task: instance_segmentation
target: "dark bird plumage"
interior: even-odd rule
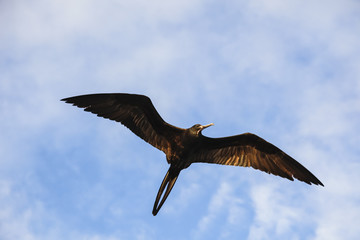
[[[138,136],[153,146],[164,152],[170,167],[159,189],[153,208],[153,215],[156,215],[165,201],[174,185],[181,170],[185,169],[195,162],[214,163],[218,164],[251,167],[276,175],[286,178],[292,181],[295,178],[308,184],[323,185],[314,175],[298,162],[275,146],[254,134],[248,133],[222,138],[210,138],[202,135],[201,131],[214,124],[203,125],[197,124],[188,129],[179,128],[171,125],[164,121],[154,107],[150,99],[146,96],[133,94],[92,94],[61,99],[64,101],[105,118],[111,119],[121,123],[127,127]]]

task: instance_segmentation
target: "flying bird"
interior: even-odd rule
[[[196,162],[220,164],[246,167],[250,167],[288,179],[292,181],[295,178],[310,185],[312,184],[324,186],[311,172],[294,159],[272,144],[254,134],[248,133],[228,137],[218,138],[212,138],[202,135],[202,130],[213,125],[213,123],[205,125],[196,124],[188,129],[176,127],[164,121],[153,105],[149,97],[143,95],[120,93],[108,94],[93,94],[77,96],[63,99],[61,100],[76,106],[82,108],[86,111],[94,113],[101,117],[120,122],[145,141],[162,151],[166,154],[166,159],[170,166],[159,188],[153,208],[152,215],[156,215],[164,203],[172,189],[181,171]]]

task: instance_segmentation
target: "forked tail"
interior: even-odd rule
[[[170,166],[170,167],[164,178],[157,194],[152,213],[155,216],[158,212],[164,203],[172,189],[177,179],[180,172],[180,171],[175,169]],[[166,186],[166,190],[164,194],[163,193]],[[160,201],[161,195],[162,197],[161,201]]]

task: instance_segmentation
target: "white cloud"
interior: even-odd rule
[[[254,221],[250,229],[248,239],[281,239],[286,236],[290,239],[300,239],[304,238],[300,232],[294,231],[297,227],[301,229],[310,223],[311,225],[311,220],[306,218],[307,212],[303,211],[308,211],[307,206],[302,205],[305,204],[297,199],[303,194],[302,191],[298,191],[295,197],[294,190],[288,188],[270,183],[267,184],[258,185],[253,187],[251,195],[254,203],[255,215]]]
[[[229,183],[225,181],[221,181],[218,188],[211,198],[207,207],[207,211],[205,215],[201,217],[197,224],[196,228],[193,232],[194,239],[205,239],[210,237],[215,239],[231,239],[237,234],[234,234],[234,227],[238,233],[239,229],[243,230],[243,221],[247,221],[246,216],[247,216],[247,212],[244,208],[246,204],[243,199],[240,198],[232,186],[234,182]]]
[[[12,40],[19,46],[35,46],[46,45],[63,46],[70,43],[69,41],[75,41],[79,38],[86,37],[114,44],[114,33],[118,36],[123,36],[122,40],[116,37],[120,42],[129,40],[136,36],[142,35],[142,31],[146,32],[155,30],[161,24],[181,22],[186,20],[186,16],[193,14],[200,5],[201,1],[174,1],[170,2],[158,1],[129,1],[115,0],[103,2],[100,6],[97,1],[52,1],[37,0],[30,2],[26,1],[6,2],[2,2],[2,27],[5,31],[6,35],[4,40]]]
[[[191,207],[189,204],[192,200],[198,196],[198,192],[200,191],[200,187],[197,183],[189,183],[179,189],[181,190],[176,194],[176,199],[174,196],[172,199],[171,204],[169,201],[166,206],[163,207],[162,211],[167,214],[175,215],[174,217],[186,209],[186,208]]]
[[[203,216],[199,222],[197,228],[197,229],[194,234],[194,238],[197,239],[202,239],[202,234],[203,234],[214,224],[213,222],[217,212],[221,211],[222,208],[223,210],[223,206],[227,201],[230,196],[229,197],[230,191],[230,186],[226,183],[224,182],[220,184],[220,185],[213,197],[212,197],[208,206],[208,210],[207,215]]]
[[[359,119],[360,109],[360,105],[357,103],[359,96],[356,96],[355,89],[352,89],[349,85],[350,83],[343,82],[343,83],[326,82],[321,84],[315,84],[304,93],[300,108],[297,112],[299,123],[298,131],[300,135],[314,137],[318,140],[336,147],[335,144],[341,146],[338,141],[341,139],[348,141],[358,136],[352,134],[354,130],[358,128],[357,123]]]
[[[20,239],[29,240],[43,238],[56,232],[55,224],[51,229],[47,229],[53,220],[46,212],[42,203],[34,199],[30,199],[29,194],[22,186],[18,186],[8,180],[0,180],[0,202],[1,206],[0,211],[0,219],[1,223],[0,228],[0,235],[2,239],[7,240]],[[28,186],[33,186],[35,191],[36,187],[32,183]]]

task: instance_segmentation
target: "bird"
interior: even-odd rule
[[[193,163],[204,163],[250,167],[294,181],[294,178],[311,185],[311,184],[324,186],[323,183],[301,164],[274,145],[254,134],[250,133],[245,133],[227,137],[213,138],[202,135],[202,131],[207,128],[214,125],[213,123],[205,125],[196,124],[187,129],[174,126],[164,121],[154,106],[150,98],[144,95],[125,93],[98,93],[77,96],[61,99],[61,100],[95,114],[101,117],[119,122],[128,128],[139,137],[156,148],[165,153],[167,162],[170,166],[159,188],[153,207],[152,214],[156,216],[170,193],[181,171],[187,168]]]

